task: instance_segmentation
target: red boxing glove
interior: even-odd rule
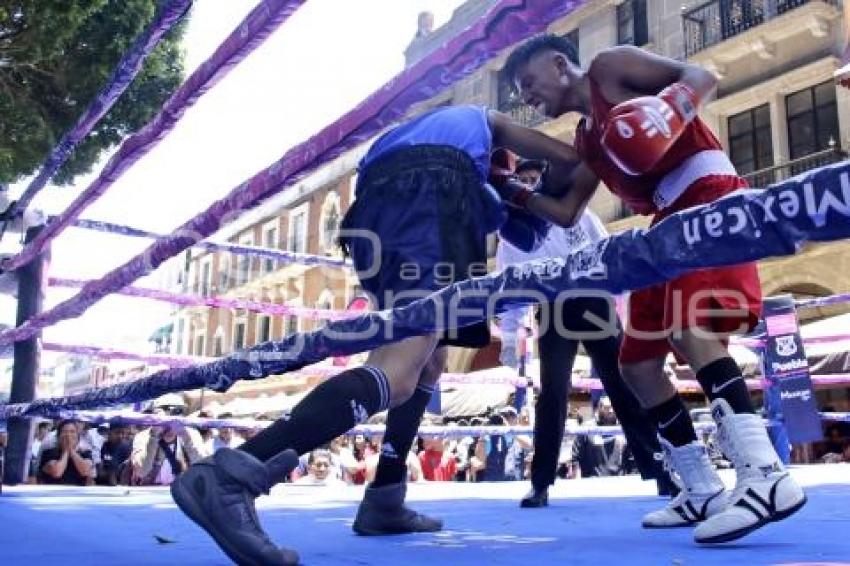
[[[662,90],[658,96],[641,97],[624,102],[611,109],[601,142],[608,154],[621,170],[630,175],[637,176],[649,172],[662,158],[684,131],[688,123],[697,116],[698,99],[691,88],[681,83],[676,83]]]
[[[504,148],[496,148],[491,154],[488,182],[496,189],[503,201],[518,208],[525,208],[527,202],[533,194],[533,191],[525,187],[516,177],[514,173],[516,167],[517,157],[514,153]]]
[[[683,83],[675,83],[663,89],[658,95],[658,98],[668,103],[677,113],[680,119],[687,124],[697,117],[700,103],[700,99],[691,87]]]
[[[490,168],[488,176],[488,182],[495,186],[500,186],[507,182],[507,179],[513,175],[516,167],[517,157],[514,153],[505,148],[499,147],[492,152],[490,158]]]

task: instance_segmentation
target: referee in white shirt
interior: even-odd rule
[[[542,330],[538,340],[540,359],[540,393],[535,406],[534,452],[531,469],[532,490],[521,500],[521,507],[539,507],[548,505],[548,489],[555,481],[559,453],[563,437],[572,369],[579,343],[583,344],[613,406],[643,479],[655,478],[659,485],[659,494],[670,495],[676,488],[653,454],[661,451],[654,426],[642,410],[638,401],[623,380],[618,365],[618,355],[622,332],[612,296],[595,294],[575,296],[539,307],[537,318]],[[496,254],[498,268],[529,260],[564,256],[608,236],[607,231],[594,213],[587,209],[578,222],[571,228],[551,227],[541,246],[533,252],[525,252],[500,239]],[[517,367],[517,332],[528,306],[503,313],[501,317],[502,349],[500,360],[506,366]],[[533,160],[520,160],[515,171],[516,176],[529,186],[535,185],[543,171],[544,163]],[[615,332],[604,332],[614,321]],[[602,327],[592,321],[605,321]]]

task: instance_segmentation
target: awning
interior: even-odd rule
[[[444,417],[469,417],[483,414],[493,408],[505,405],[515,389],[512,385],[453,384],[441,387],[441,412]]]
[[[148,340],[150,342],[166,342],[170,341],[170,337],[173,331],[173,323],[169,323],[155,330],[151,335]]]
[[[836,81],[839,85],[844,87],[850,89],[850,61],[834,73]],[[846,59],[850,60],[850,53],[845,56]]]
[[[815,343],[811,342],[805,346],[807,356],[810,358],[850,352],[850,337],[847,336],[850,329],[850,313],[831,317],[818,321],[802,325],[800,330],[802,338],[806,340],[822,337],[838,337],[837,339],[822,343]]]

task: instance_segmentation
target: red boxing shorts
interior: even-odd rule
[[[715,332],[724,340],[731,334],[746,333],[754,328],[761,314],[762,303],[761,288],[756,263],[751,262],[728,267],[693,271],[665,283],[633,292],[629,297],[627,331],[619,354],[620,364],[630,364],[663,357],[673,350],[668,338],[683,329],[699,327]],[[677,212],[694,206],[711,202],[739,189],[747,187],[746,181],[738,177],[717,175],[701,178],[688,188],[676,201],[653,217],[652,225]]]

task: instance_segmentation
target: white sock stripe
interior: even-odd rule
[[[381,369],[374,366],[367,366],[365,365],[361,367],[372,375],[378,384],[379,394],[380,392],[379,406],[377,412],[383,411],[385,409],[389,406],[389,388],[388,379],[385,373]]]
[[[418,384],[417,385],[416,389],[424,392],[427,393],[433,394],[436,389],[434,385],[430,385]]]

